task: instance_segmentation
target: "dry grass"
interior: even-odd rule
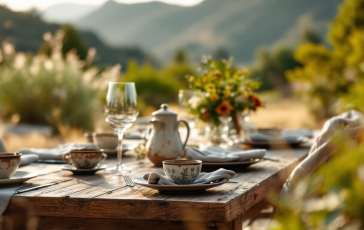
[[[265,108],[260,109],[256,112],[251,114],[250,121],[257,127],[269,127],[292,128],[307,128],[316,129],[321,128],[321,124],[317,123],[314,118],[309,112],[309,110],[306,105],[302,102],[297,100],[289,99],[284,100],[272,101],[266,104]]]

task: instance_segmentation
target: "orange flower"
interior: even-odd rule
[[[233,108],[228,101],[224,101],[216,107],[215,111],[220,115],[229,115],[231,111]]]
[[[253,94],[250,94],[249,97],[250,101],[251,100],[257,109],[257,107],[262,107],[263,105],[263,104],[259,97]]]
[[[200,118],[204,121],[208,121],[210,118],[210,114],[208,110],[204,109],[203,108],[200,112]]]

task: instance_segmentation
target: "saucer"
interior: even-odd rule
[[[23,183],[24,182],[37,176],[38,176],[38,173],[32,173],[24,171],[16,171],[14,175],[13,175],[8,179],[0,179],[0,185],[13,184]]]
[[[223,167],[227,169],[244,169],[248,167],[253,164],[259,163],[260,162],[265,160],[261,158],[255,158],[246,161],[236,162],[202,162],[202,165],[203,169],[209,169],[213,168],[214,169]]]
[[[65,165],[60,167],[62,168],[60,169],[70,171],[75,174],[93,174],[98,171],[103,170],[107,168],[107,165],[100,165],[95,167],[91,169],[77,169],[73,166],[69,165]]]
[[[180,185],[166,185],[152,184],[148,184],[142,177],[138,177],[133,179],[133,181],[135,184],[143,186],[151,189],[158,190],[158,193],[163,194],[189,194],[202,193],[206,191],[206,189],[209,189],[214,187],[219,186],[228,182],[228,179],[224,179],[220,180],[217,182],[213,182],[209,184],[200,184]]]

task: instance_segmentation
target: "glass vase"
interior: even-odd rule
[[[216,146],[217,147],[226,148],[228,147],[230,143],[229,132],[229,122],[231,121],[231,117],[229,116],[219,117],[220,121],[220,125],[216,126],[213,122],[208,123],[206,127],[205,134],[207,139],[208,145]]]

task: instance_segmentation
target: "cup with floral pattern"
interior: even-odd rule
[[[163,168],[166,176],[175,183],[178,184],[192,184],[200,173],[201,171],[202,161],[198,160],[166,160],[164,161],[163,162]]]

